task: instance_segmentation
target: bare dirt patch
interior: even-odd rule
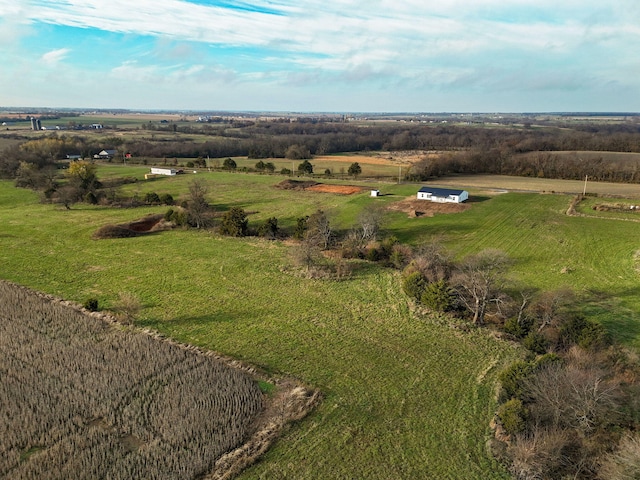
[[[319,192],[328,193],[333,193],[347,195],[358,193],[365,189],[362,187],[350,185],[338,185],[322,184],[318,184],[309,188],[308,190]]]
[[[106,225],[100,228],[93,234],[92,238],[96,239],[115,238],[126,238],[133,237],[153,232],[161,231],[170,228],[170,224],[165,221],[163,214],[154,214],[142,218],[142,219],[127,223],[115,225]]]
[[[312,181],[307,181],[287,179],[275,185],[275,188],[286,190],[304,190],[318,184],[318,182]]]
[[[316,192],[329,193],[348,195],[361,192],[366,188],[365,187],[349,185],[336,185],[324,184],[313,181],[304,181],[287,179],[276,185],[275,188],[290,190],[307,190]]]
[[[469,209],[471,205],[467,203],[443,203],[433,202],[426,200],[419,200],[414,197],[409,197],[404,200],[390,204],[386,209],[393,211],[398,211],[406,213],[410,217],[432,217],[437,214],[448,214],[459,213]]]

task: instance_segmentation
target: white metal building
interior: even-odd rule
[[[469,195],[467,191],[441,188],[427,187],[425,186],[420,189],[417,194],[417,198],[420,199],[443,203],[461,203],[468,199]]]

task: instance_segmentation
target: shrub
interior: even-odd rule
[[[305,233],[307,229],[307,222],[309,218],[308,216],[304,216],[306,217],[301,217],[297,219],[294,234],[294,238],[299,239],[303,239],[305,235]]]
[[[187,223],[187,214],[184,210],[178,209],[169,208],[164,215],[164,220],[168,222],[172,222],[178,226],[185,226]]]
[[[244,209],[237,207],[233,207],[225,213],[222,218],[220,228],[220,234],[237,237],[245,236],[247,232],[248,223]]]
[[[503,328],[505,332],[514,336],[518,338],[522,338],[526,336],[528,332],[526,326],[518,322],[518,317],[511,317],[506,320],[504,324]]]
[[[522,432],[525,430],[526,424],[527,410],[520,399],[512,398],[500,406],[497,412],[498,417],[507,434],[514,434]]]
[[[258,227],[258,233],[260,236],[272,239],[276,238],[279,230],[277,218],[273,217],[266,220],[263,224]]]
[[[439,312],[445,312],[451,309],[453,302],[453,294],[451,289],[445,280],[441,280],[439,281],[430,283],[425,286],[420,298],[420,302],[432,310]]]
[[[587,319],[581,315],[574,315],[567,320],[560,328],[560,340],[563,346],[567,347],[576,344],[586,349],[596,349],[604,347],[610,342],[606,331],[602,325]]]
[[[292,173],[293,172],[289,169],[287,168],[282,168],[280,172],[281,175],[291,175]]]
[[[304,160],[303,162],[298,165],[298,172],[302,174],[312,174],[313,172],[313,167],[311,163],[307,160]]]
[[[395,246],[399,244],[399,240],[394,236],[389,236],[385,238],[380,242],[380,248],[379,248],[381,255],[385,260],[390,258]]]
[[[392,246],[392,250],[389,256],[389,260],[391,264],[394,268],[400,269],[404,268],[410,260],[411,256],[411,250],[408,246],[400,244],[396,244]]]
[[[382,258],[378,249],[374,247],[370,247],[366,252],[365,259],[372,262],[377,262]]]
[[[85,202],[90,204],[92,205],[96,205],[98,202],[96,195],[92,192],[89,192],[85,195],[84,200]]]
[[[420,300],[425,288],[425,281],[420,272],[413,272],[406,276],[403,280],[403,285],[402,283],[403,290],[409,297],[417,301],[421,301]]]
[[[84,302],[83,306],[85,309],[89,311],[94,312],[98,311],[99,307],[99,303],[97,299],[95,298],[89,298]]]
[[[234,170],[237,168],[237,164],[232,158],[228,157],[223,162],[223,168],[227,170]]]
[[[546,352],[549,345],[548,340],[540,332],[532,331],[524,338],[523,342],[523,346],[534,353],[538,354],[542,354]]]
[[[547,353],[537,358],[535,366],[537,370],[539,370],[552,364],[558,362],[562,362],[562,358],[558,355],[554,353]]]
[[[564,346],[568,346],[579,343],[578,342],[583,329],[587,327],[587,321],[585,317],[581,315],[573,315],[561,325],[559,331],[560,335],[560,339]]]
[[[160,203],[164,204],[165,205],[174,205],[174,198],[169,193],[165,193],[160,195],[159,199]]]
[[[358,162],[353,162],[349,167],[347,173],[352,176],[356,177],[362,173],[362,169]]]
[[[608,334],[605,328],[600,324],[593,321],[588,321],[586,326],[582,330],[578,340],[578,345],[583,348],[588,349],[599,349],[605,347],[609,342]]]
[[[499,378],[505,398],[516,398],[521,396],[523,392],[523,384],[528,375],[532,374],[534,367],[531,363],[523,361],[516,361],[499,374]]]
[[[160,198],[156,192],[149,192],[145,194],[145,203],[150,204],[154,204],[161,203],[161,202]]]

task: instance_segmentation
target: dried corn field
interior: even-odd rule
[[[217,459],[249,438],[251,427],[262,410],[262,393],[247,373],[234,368],[211,356],[204,355],[132,330],[115,326],[11,284],[0,282],[0,477],[16,479],[69,479],[193,478],[211,472]]]

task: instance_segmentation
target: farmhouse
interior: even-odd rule
[[[109,150],[103,150],[94,156],[95,159],[108,159],[112,158],[116,155],[117,151],[112,149],[107,149]]]
[[[461,203],[469,198],[468,192],[464,190],[459,190],[440,188],[427,187],[425,186],[420,189],[417,194],[417,199],[429,200],[434,202],[447,203]]]
[[[177,174],[178,170],[174,169],[166,168],[151,167],[151,174],[154,175],[162,175],[173,176]]]

